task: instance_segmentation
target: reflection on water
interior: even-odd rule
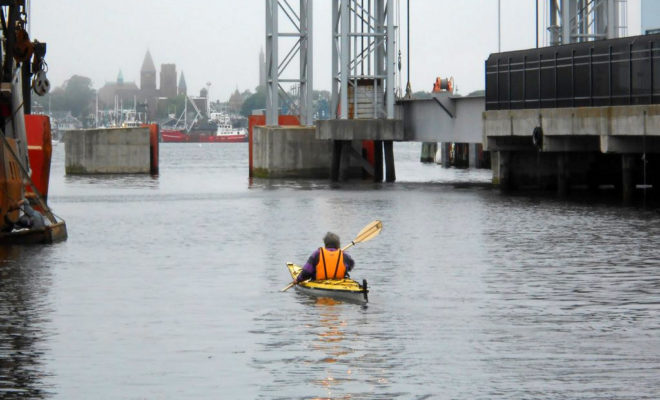
[[[42,379],[47,373],[43,367],[41,343],[46,335],[42,328],[43,319],[46,312],[44,308],[45,286],[43,271],[37,266],[25,268],[17,261],[22,255],[22,249],[18,247],[0,247],[0,398],[19,398],[32,399],[43,398],[46,394]]]
[[[337,363],[341,357],[351,353],[348,343],[341,344],[344,339],[344,330],[348,324],[340,319],[341,315],[335,307],[339,302],[335,300],[327,298],[317,298],[314,305],[315,311],[318,315],[318,328],[311,325],[307,326],[310,331],[316,331],[317,339],[312,345],[312,349],[320,354],[326,356],[319,360],[319,367],[324,370],[323,363]],[[318,380],[313,380],[313,383],[328,391],[328,395],[332,394],[333,386],[340,386],[343,380],[348,380],[348,376],[352,373],[350,369],[345,372],[347,376],[334,376],[332,371],[328,368],[325,369],[326,376]]]
[[[94,185],[94,187],[99,189],[104,187],[112,189],[113,188],[140,189],[158,189],[158,175],[138,174],[127,175],[115,174],[105,174],[103,175],[93,174],[91,175],[67,175],[64,180],[65,184],[72,185]]]
[[[571,399],[656,399],[660,389],[660,275],[657,252],[660,229],[659,214],[603,204],[567,202],[541,197],[505,196],[483,184],[490,172],[449,170],[418,163],[419,145],[396,144],[397,182],[392,185],[355,182],[332,185],[325,181],[247,180],[247,145],[162,145],[160,174],[156,180],[150,177],[66,178],[63,173],[63,146],[56,147],[49,200],[55,211],[68,221],[69,241],[52,246],[13,248],[0,257],[0,398],[91,399],[196,399],[219,398],[274,399],[492,399],[554,398]],[[369,280],[369,307],[278,291],[290,281],[285,261],[303,263],[328,230],[339,233],[344,242],[375,218],[384,221],[382,234],[349,250],[356,262],[352,278]]]
[[[261,328],[252,332],[266,341],[257,340],[264,347],[258,351],[252,362],[258,368],[266,368],[275,376],[274,381],[277,385],[262,385],[259,398],[307,398],[330,399],[369,398],[375,389],[380,393],[396,394],[388,391],[397,368],[391,353],[403,351],[394,338],[371,328],[368,308],[332,299],[309,297],[302,294],[291,294],[296,305],[296,315],[292,317],[286,331],[280,331],[281,319],[262,316],[255,319],[255,326]],[[375,322],[386,316],[383,312],[376,312]],[[277,354],[287,354],[286,360],[278,360]],[[289,385],[291,390],[285,389]]]

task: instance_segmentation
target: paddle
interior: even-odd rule
[[[343,247],[341,250],[344,251],[354,245],[368,241],[372,239],[380,233],[382,229],[382,222],[379,220],[375,220],[370,223],[363,228],[357,235],[355,239],[351,241],[351,243]],[[295,280],[280,291],[285,292],[296,284]]]
[[[382,229],[382,221],[376,220],[366,226],[361,230],[353,241],[349,244],[343,247],[341,250],[344,251],[354,245],[360,243],[368,241],[372,239],[380,233]]]

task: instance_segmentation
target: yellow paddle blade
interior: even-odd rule
[[[359,243],[364,242],[369,240],[375,237],[381,232],[382,228],[382,221],[376,220],[369,224],[359,232],[357,236],[352,242]]]
[[[379,220],[375,220],[367,225],[361,230],[353,241],[341,250],[345,250],[353,245],[367,241],[372,239],[380,233],[382,229],[382,222]]]

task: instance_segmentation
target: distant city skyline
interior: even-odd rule
[[[209,84],[210,100],[227,101],[234,91],[254,90],[260,83],[259,53],[265,46],[265,8],[263,0],[251,0],[238,3],[228,0],[196,0],[193,7],[174,0],[117,0],[109,2],[31,0],[31,37],[48,43],[48,75],[55,88],[75,74],[89,77],[97,90],[108,82],[114,82],[121,70],[126,82],[134,82],[139,85],[141,61],[146,51],[150,51],[155,64],[176,64],[178,71],[184,71],[188,92],[194,95]],[[413,91],[430,91],[435,78],[453,76],[461,94],[484,89],[484,60],[498,49],[497,0],[411,0],[411,82]],[[535,0],[501,0],[501,51],[535,47]],[[314,2],[314,90],[330,90],[331,28],[330,1]],[[401,3],[399,39],[403,65],[399,82],[406,87],[406,0]],[[628,0],[629,34],[639,33],[641,23],[640,0]],[[540,40],[544,38],[543,21],[540,21]]]

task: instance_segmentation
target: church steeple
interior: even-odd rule
[[[149,51],[147,51],[143,62],[140,74],[141,78],[140,82],[140,86],[143,91],[156,93],[156,69]]]
[[[117,83],[118,85],[122,85],[124,83],[124,79],[122,70],[120,68],[117,78]]]
[[[156,72],[156,69],[150,53],[148,49],[147,51],[141,68],[141,72]]]
[[[180,75],[180,78],[178,84],[178,93],[179,95],[184,94],[182,95],[187,95],[187,88],[185,78],[183,72],[183,70]]]

